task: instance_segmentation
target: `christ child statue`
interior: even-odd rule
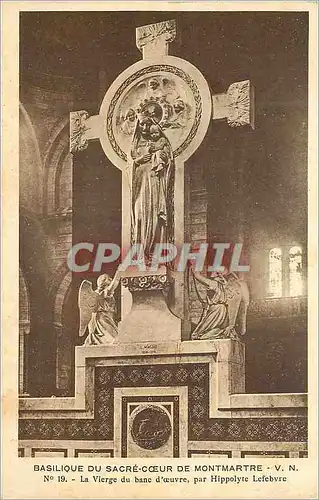
[[[167,153],[167,140],[161,132],[160,128],[156,125],[152,125],[150,128],[150,137],[151,139],[149,147],[149,152],[152,156],[152,170],[156,173],[154,174],[159,174],[167,165],[169,159],[169,155]]]

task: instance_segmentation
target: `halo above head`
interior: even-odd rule
[[[159,103],[152,101],[148,101],[146,102],[145,102],[141,105],[140,106],[138,110],[138,118],[139,120],[144,119],[148,117],[151,118],[158,123],[162,120],[163,116],[163,111],[162,107]]]

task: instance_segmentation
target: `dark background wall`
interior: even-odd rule
[[[21,212],[32,212],[38,224],[28,224],[24,216],[21,225],[21,265],[30,289],[31,315],[30,339],[37,361],[31,368],[29,389],[30,393],[71,393],[73,388],[72,376],[58,389],[54,372],[57,344],[68,346],[70,354],[64,362],[73,364],[73,345],[79,342],[76,336],[78,317],[75,309],[79,278],[73,277],[73,286],[65,287],[65,257],[71,241],[111,241],[120,243],[121,174],[105,156],[98,142],[91,143],[88,149],[69,161],[67,169],[62,169],[67,153],[67,127],[62,149],[60,140],[52,141],[53,132],[67,119],[69,111],[84,109],[96,115],[106,90],[122,70],[142,57],[135,45],[135,27],[175,17],[179,36],[171,45],[170,53],[188,60],[202,72],[213,92],[223,92],[232,82],[250,79],[256,88],[256,128],[231,129],[224,123],[213,123],[199,149],[186,164],[186,175],[190,182],[187,233],[192,241],[237,241],[242,238],[252,268],[248,277],[252,300],[249,312],[246,338],[247,368],[247,388],[248,392],[301,391],[306,390],[306,344],[307,331],[305,298],[291,304],[292,299],[268,300],[267,295],[267,257],[269,249],[278,245],[301,244],[306,254],[307,228],[307,67],[308,23],[307,14],[299,12],[191,12],[112,12],[26,12],[21,14],[20,61],[21,100],[29,114],[41,155],[43,176],[38,175],[35,168],[28,170],[22,158],[21,183],[27,187],[30,177],[40,184],[40,193],[21,198]],[[30,260],[35,236],[41,240],[39,266],[30,270]],[[48,211],[51,190],[61,202]],[[38,281],[42,283],[46,294],[39,298]],[[36,153],[27,146],[23,158]],[[192,296],[191,308],[196,316],[196,299]],[[73,201],[63,194],[73,188]],[[61,329],[56,319],[61,308]],[[61,172],[50,181],[52,171]],[[43,335],[48,341],[46,349]],[[32,316],[42,320],[32,321]],[[42,382],[46,373],[47,383]]]

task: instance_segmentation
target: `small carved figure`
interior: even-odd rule
[[[154,172],[157,174],[165,167],[169,160],[169,155],[168,142],[166,138],[161,134],[160,128],[156,125],[151,125],[150,130],[150,134],[151,142],[149,147],[149,151],[152,155],[152,163]]]
[[[83,345],[106,345],[114,342],[118,334],[116,319],[116,305],[114,297],[114,292],[119,283],[120,278],[116,272],[114,280],[107,274],[103,274],[97,278],[97,290],[93,290],[91,281],[86,280],[82,281],[79,291],[78,300],[80,315],[80,322],[79,335],[83,336],[88,328],[88,335]]]
[[[131,136],[134,132],[135,128],[136,114],[134,109],[130,107],[126,114],[123,122],[121,126],[121,129],[124,134],[127,135]]]
[[[173,111],[172,115],[169,120],[165,122],[164,128],[177,129],[181,129],[187,126],[190,116],[189,107],[181,98],[177,98],[173,103],[172,107]]]
[[[161,81],[157,78],[153,77],[149,80],[148,85],[148,89],[147,94],[150,98],[150,96],[155,97],[160,97],[163,95],[163,91],[161,87]]]
[[[181,112],[185,110],[185,104],[183,100],[179,98],[178,100],[177,98],[173,105],[174,110],[177,115],[181,113]]]
[[[199,297],[203,305],[203,310],[201,318],[195,329],[192,333],[192,340],[230,339],[239,340],[239,335],[244,335],[246,331],[246,317],[249,300],[249,294],[247,284],[241,280],[233,273],[226,274],[216,273],[210,278],[204,277],[199,273],[192,270],[196,289]],[[206,288],[206,297],[202,299],[196,287],[196,280]]]
[[[160,82],[155,78],[151,78],[149,81],[149,86],[152,91],[154,91],[160,86]]]
[[[179,97],[179,93],[176,84],[174,80],[170,78],[163,78],[162,83],[163,81],[163,92],[167,100],[171,103],[172,103]]]

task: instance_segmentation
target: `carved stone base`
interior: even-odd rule
[[[147,292],[143,291],[132,291],[133,302],[131,311],[123,320],[119,326],[119,334],[117,338],[117,343],[156,342],[181,341],[181,320],[173,315],[166,304],[165,298],[161,290],[148,290]]]

